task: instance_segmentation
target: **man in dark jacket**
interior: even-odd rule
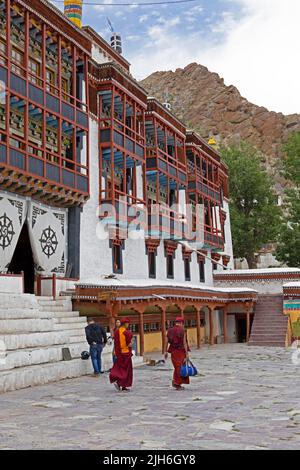
[[[103,327],[92,319],[88,318],[88,325],[85,329],[87,342],[89,343],[90,347],[90,355],[92,363],[94,370],[94,376],[97,377],[101,374],[101,356],[103,348],[107,342],[107,336],[105,331]]]

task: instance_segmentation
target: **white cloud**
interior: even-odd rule
[[[197,5],[193,7],[188,10],[187,10],[186,14],[192,16],[202,14],[200,13],[204,12],[204,8],[200,5]]]
[[[224,0],[224,5],[235,4],[240,8],[239,20],[225,11],[219,22],[211,25],[216,36],[220,36],[223,40],[216,44],[205,41],[200,34],[196,38],[186,34],[183,27],[182,34],[176,33],[167,23],[154,25],[147,31],[154,47],[147,49],[147,55],[143,55],[143,50],[135,51],[129,58],[133,66],[133,71],[138,78],[144,77],[155,70],[173,70],[179,67],[183,67],[191,62],[199,62],[224,77],[227,84],[234,84],[247,99],[276,111],[287,113],[300,112],[299,74],[300,70],[300,30],[299,26],[300,10],[300,0]]]
[[[164,25],[169,29],[179,24],[180,22],[180,17],[178,16],[176,16],[172,18],[168,18],[162,17],[158,18],[157,22]]]
[[[136,41],[140,39],[140,36],[138,35],[129,35],[125,37],[125,40],[134,41]]]
[[[106,4],[104,5],[96,5],[92,6],[92,8],[95,12],[100,13],[107,13],[107,7],[105,5],[111,5],[112,4],[114,3],[113,0],[101,0],[101,4],[102,3]]]
[[[145,14],[140,16],[138,21],[140,22],[138,23],[143,23],[147,21],[149,17],[149,15]]]
[[[237,21],[234,14],[233,13],[228,11],[224,11],[221,15],[221,19],[217,24],[213,23],[211,27],[212,32],[217,33],[221,33],[225,34],[229,31],[233,30],[237,25]]]

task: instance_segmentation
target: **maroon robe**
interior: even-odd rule
[[[114,347],[116,358],[117,358],[110,373],[110,382],[112,383],[116,382],[122,388],[127,388],[132,386],[133,380],[132,350],[128,346],[132,340],[133,334],[129,331],[121,327],[115,332],[114,341]]]
[[[186,352],[184,344],[185,331],[183,327],[177,326],[176,325],[168,330],[168,341],[170,345],[168,351],[171,355],[171,358],[174,369],[173,380],[173,386],[179,386],[183,384],[190,384],[189,377],[183,378],[180,375],[180,369],[184,362],[186,358]]]

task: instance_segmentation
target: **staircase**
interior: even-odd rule
[[[84,375],[91,372],[91,361],[83,361],[80,357],[81,352],[88,347],[85,336],[86,317],[80,317],[78,312],[72,311],[72,303],[69,296],[54,300],[50,297],[37,297],[27,294],[8,294],[0,293],[0,393],[18,389]],[[70,349],[72,360],[68,361],[63,361],[62,350],[65,346]]]
[[[260,295],[255,308],[255,312],[249,344],[249,346],[270,346],[285,347],[286,341],[286,336],[288,324],[288,320],[286,316],[283,315],[283,295]]]

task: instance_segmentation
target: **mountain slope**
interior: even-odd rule
[[[154,73],[140,83],[147,90],[150,96],[154,96],[164,102],[167,94],[172,107],[172,111],[189,126],[200,132],[205,139],[214,136],[218,141],[235,142],[241,139],[249,141],[265,154],[265,165],[269,173],[275,176],[277,190],[280,192],[284,181],[279,176],[276,169],[276,164],[281,155],[282,144],[291,132],[300,130],[300,114],[286,116],[281,113],[271,112],[264,108],[251,103],[241,96],[238,90],[233,86],[226,86],[223,79],[218,74],[210,72],[205,66],[193,63],[186,67],[175,71],[159,72]]]

